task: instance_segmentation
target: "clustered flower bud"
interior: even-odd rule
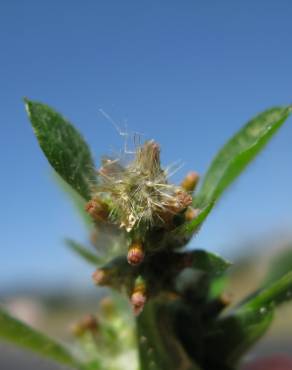
[[[192,204],[192,196],[185,192],[186,191],[178,190],[176,193],[176,201],[175,206],[173,210],[174,213],[178,213],[184,210],[190,205]]]
[[[195,209],[191,207],[190,207],[186,210],[185,215],[185,220],[187,221],[191,221],[197,217],[199,215],[200,211],[199,209]]]
[[[95,221],[99,222],[103,222],[107,220],[109,214],[107,205],[101,200],[97,198],[94,198],[88,202],[85,207],[85,209],[90,215],[93,219]]]
[[[193,192],[195,189],[198,183],[199,179],[199,177],[198,173],[194,172],[189,172],[183,180],[181,184],[181,187],[185,190],[189,192]]]
[[[131,297],[131,302],[133,309],[134,314],[137,316],[143,311],[144,306],[146,302],[146,296],[142,293],[144,292],[137,291],[133,293]]]
[[[143,248],[142,243],[138,242],[135,242],[131,244],[128,250],[127,259],[129,264],[134,265],[134,266],[138,265],[143,262],[144,256],[144,252]]]
[[[103,286],[107,284],[108,280],[107,271],[102,269],[97,269],[92,275],[93,280],[96,285],[98,285]]]
[[[87,210],[95,219],[108,217],[112,222],[129,233],[138,230],[141,235],[145,234],[153,227],[161,226],[168,230],[172,225],[173,217],[186,209],[192,202],[192,197],[189,193],[189,190],[194,188],[197,177],[194,174],[186,176],[188,180],[184,182],[186,188],[168,183],[168,175],[170,170],[162,169],[160,162],[160,147],[155,141],[148,141],[136,148],[134,159],[127,164],[123,164],[122,158],[114,160],[106,158],[102,162],[102,166],[99,172],[100,180],[92,201],[88,203]],[[104,197],[109,200],[110,208],[109,213],[102,200]]]
[[[98,330],[99,326],[99,324],[96,316],[92,315],[93,314],[89,314],[84,317],[72,327],[72,331],[75,336],[78,337],[82,336],[83,335],[87,332],[89,332],[93,334],[96,334]]]
[[[107,296],[101,299],[99,304],[101,312],[103,315],[109,318],[112,317],[115,312],[115,307],[114,302],[112,298]]]
[[[142,312],[147,299],[146,296],[146,288],[145,283],[142,278],[138,277],[136,281],[134,289],[130,298],[134,314],[137,316]]]

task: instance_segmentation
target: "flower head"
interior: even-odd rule
[[[160,159],[160,150],[159,146],[155,141],[151,140],[136,148],[134,159],[125,165],[121,163],[121,159],[104,159],[99,173],[100,177],[100,183],[96,190],[95,196],[102,197],[108,200],[111,210],[110,218],[128,232],[138,228],[148,230],[154,225],[164,226],[172,221],[173,216],[179,213],[188,207],[192,203],[192,198],[189,193],[179,186],[168,183],[168,171],[161,168]]]

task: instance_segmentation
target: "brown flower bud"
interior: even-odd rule
[[[76,337],[81,337],[85,332],[84,328],[80,325],[79,321],[78,323],[73,324],[70,329],[71,333]]]
[[[139,265],[143,260],[145,255],[142,244],[139,242],[133,242],[129,248],[127,258],[129,264],[134,265]]]
[[[188,206],[192,204],[192,196],[189,194],[183,191],[178,191],[176,195],[177,203],[177,211],[179,212],[183,210],[188,207]]]
[[[146,287],[144,279],[140,276],[139,275],[135,281],[135,283],[134,288],[130,298],[131,304],[135,315],[139,315],[142,311],[146,302],[147,298],[146,297]]]
[[[109,213],[107,205],[101,200],[97,198],[91,200],[86,204],[85,209],[95,221],[106,221]]]
[[[97,319],[94,315],[90,314],[88,314],[83,318],[81,322],[86,329],[92,331],[96,331],[98,328],[98,323]]]
[[[93,280],[95,284],[102,286],[107,284],[108,282],[108,275],[106,271],[101,269],[97,269],[92,275]]]
[[[191,221],[196,218],[199,214],[200,213],[200,209],[196,208],[198,209],[191,208],[193,207],[188,207],[184,215],[185,215],[185,220],[187,221]]]
[[[134,291],[134,292],[131,297],[131,302],[134,314],[137,316],[138,315],[143,311],[144,306],[146,302],[146,297],[144,292],[142,291]]]
[[[115,305],[113,299],[110,297],[105,297],[103,298],[102,298],[99,305],[102,315],[103,315],[109,318],[113,316],[115,312]]]
[[[191,192],[193,192],[196,187],[197,184],[199,180],[199,175],[195,172],[189,172],[184,179],[181,184],[181,187],[185,190]]]
[[[160,210],[161,211],[156,213],[159,215],[159,220],[163,220],[165,229],[171,229],[175,226],[174,222],[173,224],[174,216],[179,214],[186,209],[187,209],[190,204],[192,204],[192,196],[180,188],[177,188],[174,194],[171,198],[172,199],[168,199],[168,203],[164,205],[164,209]]]
[[[89,314],[84,317],[72,327],[72,334],[78,337],[82,336],[84,334],[89,331],[93,333],[96,333],[99,327],[97,318],[93,315],[91,314]]]

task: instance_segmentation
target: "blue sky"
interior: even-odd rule
[[[50,104],[74,122],[90,143],[96,160],[103,154],[122,147],[123,143],[118,134],[99,112],[100,107],[123,126],[126,121],[130,131],[140,132],[161,142],[163,163],[167,164],[180,159],[186,166],[174,177],[177,181],[191,168],[203,173],[218,149],[241,125],[258,112],[270,106],[292,103],[292,4],[291,0],[273,1],[163,1],[58,1],[1,1],[0,10],[0,34],[1,54],[0,63],[1,99],[0,122],[1,200],[0,225],[0,288],[28,284],[91,284],[89,278],[91,270],[67,251],[61,240],[67,235],[82,241],[86,241],[86,233],[67,199],[52,181],[49,166],[39,148],[27,120],[22,101],[24,96]],[[292,177],[291,164],[292,120],[290,119],[264,152],[224,197],[192,245],[207,248],[230,257],[237,251],[238,243],[292,228]]]

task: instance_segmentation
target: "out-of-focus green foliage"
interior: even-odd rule
[[[96,254],[92,252],[86,247],[79,243],[71,239],[65,239],[65,244],[73,251],[78,255],[89,263],[94,265],[97,266],[103,263],[103,259]]]
[[[66,348],[52,339],[37,331],[20,321],[12,317],[2,309],[0,307],[0,338],[8,342],[13,343],[23,348],[31,350],[41,355],[64,364],[74,367],[80,368],[80,364]]]

